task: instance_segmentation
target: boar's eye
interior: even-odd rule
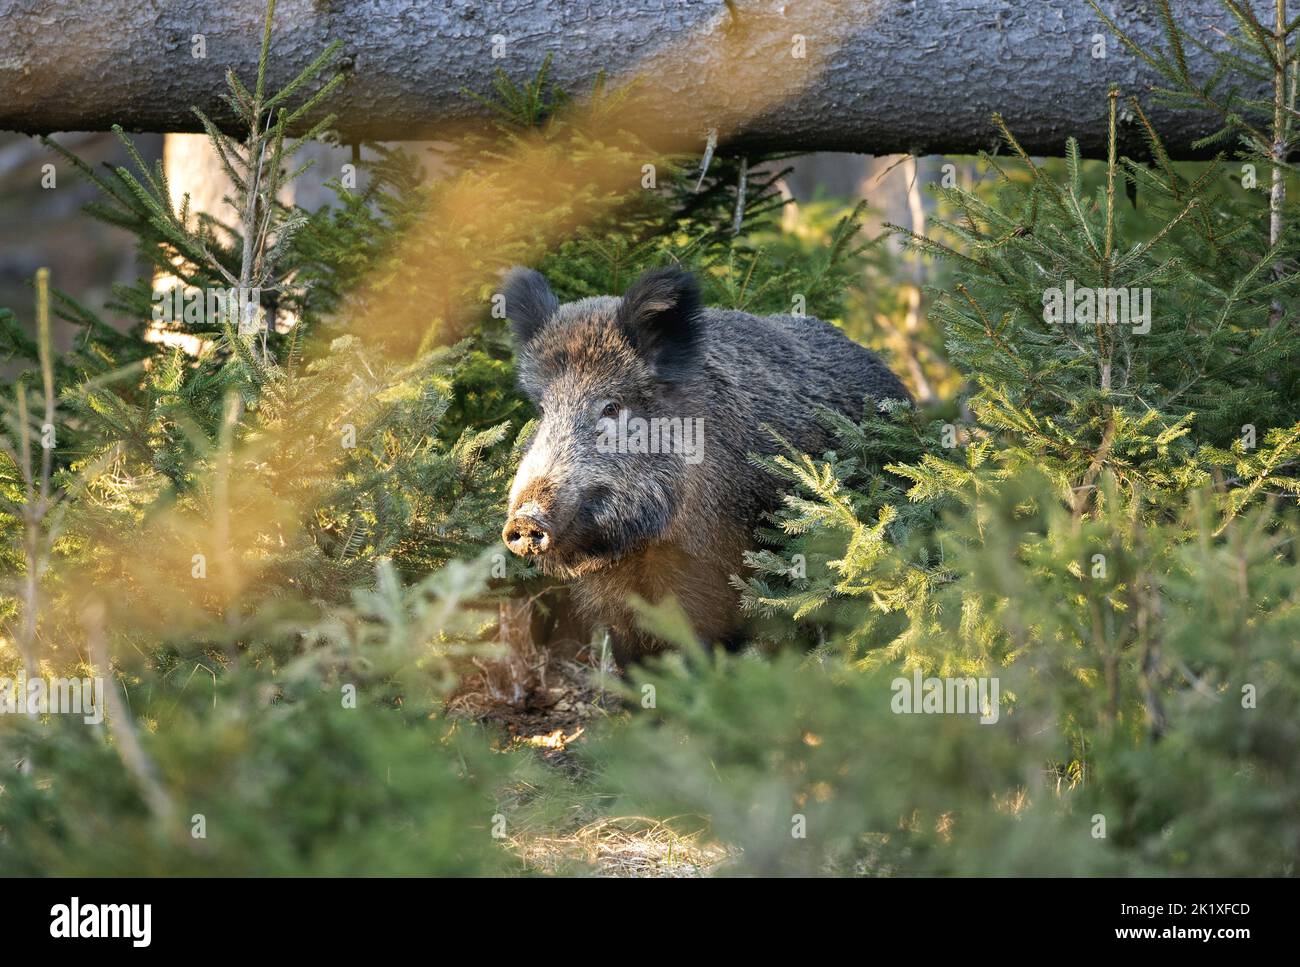
[[[607,402],[601,412],[601,418],[614,418],[618,416],[620,409],[620,404],[616,401]]]

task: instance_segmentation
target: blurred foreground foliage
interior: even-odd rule
[[[530,871],[520,831],[570,829],[575,817],[672,816],[731,848],[719,871],[768,874],[1294,874],[1300,845],[1300,580],[1296,568],[1300,372],[1293,194],[1274,238],[1267,194],[1244,184],[1230,163],[1172,164],[1150,130],[1148,160],[1034,162],[1008,143],[975,184],[938,187],[941,224],[911,245],[941,268],[920,336],[967,380],[958,401],[827,418],[838,448],[766,461],[790,488],[736,585],[753,623],[752,648],[737,656],[703,651],[669,602],[645,609],[645,622],[682,648],[630,673],[624,707],[571,749],[577,769],[556,771],[486,727],[447,717],[445,700],[468,669],[497,653],[499,599],[543,586],[498,546],[499,511],[530,411],[515,391],[504,323],[491,312],[495,272],[520,260],[540,266],[563,299],[621,291],[642,269],[675,261],[698,272],[708,302],[758,313],[788,311],[797,292],[811,314],[863,329],[849,287],[867,285],[867,313],[904,312],[891,287],[898,256],[857,238],[861,214],[805,205],[796,231],[782,223],[778,159],[715,158],[701,178],[697,160],[662,156],[617,125],[624,93],[598,88],[579,111],[542,74],[526,89],[500,84],[495,132],[468,137],[435,178],[408,151],[370,147],[364,189],[335,182],[338,204],[318,212],[272,210],[275,281],[258,299],[270,327],[252,336],[203,307],[178,319],[153,319],[155,277],[118,290],[107,316],[42,287],[35,334],[0,311],[0,345],[28,368],[5,395],[0,562],[8,579],[0,676],[103,676],[120,703],[100,726],[66,715],[0,717],[0,869],[16,874],[492,874]],[[161,171],[94,171],[106,198],[94,213],[135,231],[144,263],[195,291],[226,286],[245,249],[239,226],[173,206]],[[1060,325],[1043,320],[1043,290],[1064,285],[1152,289],[1150,331],[1110,321]],[[995,722],[974,714],[900,714],[899,692],[931,676],[997,682]],[[1245,134],[1242,150],[1266,183],[1276,160]],[[49,312],[77,333],[68,352],[51,351]],[[328,90],[329,56],[292,93]],[[1111,120],[1142,125],[1141,103],[1113,101]],[[244,170],[233,211],[259,190]],[[273,97],[233,85],[235,99]],[[1229,121],[1260,106],[1233,104]]]

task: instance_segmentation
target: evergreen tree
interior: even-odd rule
[[[681,649],[600,686],[628,699],[579,742],[561,773],[484,726],[449,716],[448,697],[469,670],[502,653],[501,599],[549,599],[551,587],[496,546],[505,488],[533,414],[514,388],[509,339],[493,298],[499,270],[518,261],[541,266],[563,299],[619,292],[641,270],[674,262],[697,272],[709,303],[761,313],[789,311],[796,293],[810,314],[841,321],[850,282],[887,264],[882,248],[860,242],[861,206],[792,234],[778,224],[780,157],[666,158],[619,123],[632,92],[599,85],[578,103],[539,76],[485,93],[497,119],[464,140],[436,178],[409,152],[368,145],[364,188],[334,182],[339,205],[310,214],[275,201],[295,163],[290,128],[327,129],[333,46],[282,92],[265,90],[273,11],[268,10],[257,80],[228,79],[242,140],[204,124],[236,187],[229,224],[173,205],[162,170],[91,172],[105,194],[93,213],[136,234],[149,277],[117,290],[107,309],[134,322],[125,332],[38,277],[35,334],[0,312],[3,349],[23,367],[3,405],[0,565],[9,579],[0,674],[103,676],[109,716],[102,730],[62,715],[2,716],[0,863],[19,873],[494,873],[526,870],[527,832],[628,815],[677,817],[727,844],[729,870],[880,875],[1006,873],[1293,874],[1300,851],[1300,679],[1296,496],[1300,496],[1294,197],[1289,191],[1297,24],[1266,24],[1227,0],[1241,27],[1215,78],[1190,79],[1182,51],[1193,41],[1162,2],[1169,49],[1142,52],[1169,82],[1160,95],[1222,120],[1209,145],[1239,152],[1204,164],[1173,163],[1138,99],[1114,91],[1108,105],[1109,158],[1092,165],[1067,141],[1061,161],[1030,159],[1004,124],[1005,152],[982,158],[991,181],[939,190],[942,216],[929,238],[902,233],[919,252],[946,263],[929,312],[965,385],[960,399],[925,409],[864,399],[860,420],[824,412],[836,449],[758,461],[789,486],[736,585],[756,623],[752,649],[740,656],[704,653],[674,602],[639,606],[646,626]],[[154,271],[174,276],[183,292],[257,288],[252,314],[195,309],[155,318]],[[931,686],[978,685],[964,714],[930,714]],[[1142,131],[1148,157],[1119,157],[1121,126]],[[1243,78],[1273,83],[1273,101],[1242,99]],[[54,351],[53,319],[76,328],[71,349]]]

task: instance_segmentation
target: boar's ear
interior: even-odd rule
[[[529,342],[559,308],[559,303],[544,277],[535,270],[515,266],[503,279],[501,290],[505,298],[505,313],[511,324],[517,345],[522,346]]]
[[[692,275],[675,267],[645,273],[628,289],[622,300],[617,313],[618,322],[636,350],[649,360],[660,378],[671,381],[686,374],[696,362],[698,353],[700,297],[698,285]]]

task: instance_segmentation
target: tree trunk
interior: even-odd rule
[[[224,199],[235,197],[235,188],[206,134],[169,133],[164,138],[163,163],[173,207],[179,211],[185,195],[189,195],[190,229],[197,230],[199,212],[208,213],[224,225],[238,225],[239,215]],[[351,158],[348,150],[310,141],[295,156],[295,166],[313,159],[315,165],[280,190],[277,200],[286,205],[296,205],[312,212],[334,201],[333,192],[324,186],[326,181],[339,176],[341,165]],[[168,331],[160,324],[154,324],[149,338],[196,353],[203,347],[203,341],[192,335]],[[173,274],[155,271],[153,279],[154,292],[165,292],[181,281]],[[292,313],[283,308],[274,323],[282,331],[297,322]],[[220,233],[226,243],[232,241],[228,234]]]
[[[288,81],[333,39],[343,40],[347,83],[331,100],[343,139],[435,139],[482,120],[488,112],[464,91],[487,95],[499,68],[518,86],[532,79],[548,54],[553,56],[552,78],[571,95],[586,92],[601,69],[620,82],[637,76],[647,111],[617,116],[620,126],[676,137],[683,147],[701,144],[710,128],[735,148],[962,154],[997,144],[989,115],[1000,110],[1029,152],[1060,155],[1066,136],[1077,135],[1086,154],[1100,155],[1104,148],[1106,92],[1111,83],[1141,96],[1155,79],[1151,70],[1115,41],[1082,0],[733,0],[636,0],[610,5],[594,0],[351,0],[282,0],[277,8],[270,73],[273,88]],[[30,132],[102,129],[116,122],[132,130],[197,131],[192,104],[228,125],[231,115],[221,100],[228,66],[249,84],[255,76],[264,4],[259,0],[178,0],[156,5],[132,0],[0,0],[0,127]],[[1175,13],[1196,39],[1220,48],[1229,19],[1218,0],[1179,0]],[[1102,0],[1107,11],[1148,50],[1164,43],[1152,2]],[[1153,117],[1175,156],[1191,155],[1191,142],[1211,128],[1208,118],[1156,109]],[[1207,75],[1209,58],[1190,43],[1186,49],[1194,74]],[[1126,124],[1126,148],[1143,150],[1136,128]]]

